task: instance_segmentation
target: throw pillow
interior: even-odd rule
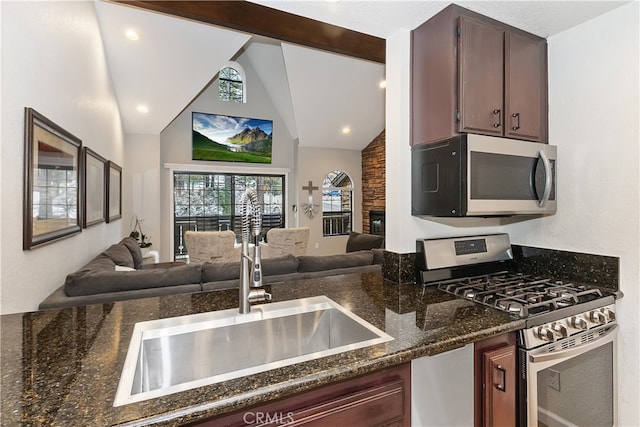
[[[134,268],[134,262],[130,252],[124,245],[116,244],[112,244],[108,249],[103,252],[103,254],[110,258],[114,263],[114,264]]]
[[[136,269],[141,269],[143,260],[141,250],[136,240],[130,237],[126,237],[121,240],[118,244],[124,245],[128,249],[131,254],[133,261],[133,267]]]

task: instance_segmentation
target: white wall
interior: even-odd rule
[[[620,258],[620,287],[625,295],[617,304],[620,331],[618,348],[619,368],[619,425],[640,426],[640,319],[638,313],[640,302],[640,250],[640,167],[639,50],[639,2],[634,2],[549,39],[549,82],[550,106],[549,123],[550,143],[558,146],[558,213],[550,218],[505,227],[514,242],[535,246],[615,256]]]
[[[362,232],[362,182],[361,151],[304,147],[300,147],[298,153],[298,180],[299,184],[297,190],[299,204],[298,209],[299,226],[310,226],[310,234],[307,255],[323,255],[345,253],[348,236],[323,236],[322,211],[321,193],[323,180],[328,173],[334,170],[341,170],[347,173],[352,180],[353,190],[352,209],[352,226],[354,231]],[[308,203],[308,190],[302,190],[302,186],[307,186],[310,180],[319,190],[313,190],[313,202],[318,205],[318,212],[313,218],[309,218],[303,213],[302,204]]]
[[[161,192],[160,181],[160,135],[125,134],[123,177],[123,210],[122,223],[123,231],[127,236],[135,225],[135,218],[139,219],[145,235],[149,236],[149,241],[153,244],[151,249],[163,252],[160,239],[160,196]]]
[[[207,88],[168,126],[160,134],[160,166],[167,164],[177,164],[194,166],[201,165],[203,170],[214,171],[216,167],[229,168],[238,173],[251,173],[257,169],[263,169],[267,174],[269,169],[288,169],[292,171],[286,190],[291,195],[296,187],[295,174],[294,153],[297,145],[294,141],[263,85],[250,62],[239,57],[238,61],[246,73],[248,90],[246,103],[225,102],[218,99],[218,83],[217,79]],[[201,161],[192,161],[192,112],[212,113],[273,120],[273,128],[272,161],[270,165],[259,164]],[[173,255],[170,251],[172,234],[171,223],[173,212],[169,191],[171,177],[168,169],[161,169],[161,184],[162,192],[160,196],[161,210],[161,247],[165,249],[160,254],[162,260],[173,260]],[[289,225],[294,215],[290,202],[286,212],[286,220]]]
[[[84,145],[121,165],[123,161],[123,138],[120,117],[106,61],[93,2],[62,2],[2,2],[2,37],[1,54],[2,70],[1,93],[2,106],[1,119],[1,182],[2,186],[1,211],[1,267],[0,286],[2,290],[1,313],[8,313],[35,310],[41,300],[63,283],[66,274],[78,268],[112,242],[118,241],[123,234],[122,221],[95,225],[74,236],[28,251],[22,251],[24,108],[30,106],[82,140]]]
[[[410,135],[410,30],[400,30],[386,40],[386,74],[387,78],[386,97],[386,219],[385,245],[386,249],[398,253],[408,253],[415,252],[416,239],[460,236],[486,233],[499,232],[498,221],[493,219],[455,220],[455,226],[411,216],[411,158]]]
[[[621,257],[620,286],[625,296],[617,305],[620,326],[618,396],[619,426],[640,426],[640,350],[640,320],[638,314],[640,303],[639,245],[640,239],[640,182],[639,77],[639,2],[633,2],[549,39],[549,120],[550,142],[558,147],[558,213],[551,217],[504,226],[488,224],[486,228],[470,223],[455,227],[410,217],[409,82],[409,30],[399,31],[387,39],[387,100],[386,110],[387,132],[387,221],[386,244],[389,250],[402,253],[415,252],[415,238],[477,234],[489,231],[507,231],[514,243],[564,250],[616,256]]]

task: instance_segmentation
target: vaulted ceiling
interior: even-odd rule
[[[210,82],[225,63],[238,55],[244,55],[254,64],[258,64],[259,77],[293,137],[298,139],[301,146],[363,149],[384,127],[384,91],[377,86],[384,77],[384,64],[293,44],[264,39],[240,31],[100,0],[95,0],[96,8],[108,62],[126,133],[159,134]],[[401,28],[413,29],[446,6],[450,2],[434,1],[313,1],[259,0],[254,2],[290,13],[314,19],[385,39]],[[551,36],[626,3],[614,1],[465,1],[458,4],[509,24],[545,37]],[[134,43],[124,37],[125,30],[135,28],[142,36]],[[148,113],[144,114],[137,111],[138,104],[148,105]],[[351,127],[351,135],[345,136],[340,131],[345,126]]]

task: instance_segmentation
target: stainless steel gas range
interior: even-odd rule
[[[614,294],[601,289],[550,277],[542,277],[517,271],[508,234],[491,235],[437,239],[418,239],[416,263],[418,282],[508,313],[525,321],[525,328],[518,332],[518,410],[519,426],[611,426],[616,424],[616,338],[617,330]]]

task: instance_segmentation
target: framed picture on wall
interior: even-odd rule
[[[80,190],[81,180],[81,156],[82,144],[81,140],[31,108],[25,108],[25,139],[23,213],[23,249],[27,250],[40,245],[81,232],[82,216],[81,206],[82,194]]]
[[[106,177],[105,177],[107,184],[106,196],[107,204],[107,222],[110,222],[122,218],[122,168],[113,162],[107,160]]]
[[[83,218],[83,228],[106,221],[107,214],[106,189],[106,168],[107,160],[92,150],[87,147],[83,147],[83,180],[82,184],[84,205]]]

